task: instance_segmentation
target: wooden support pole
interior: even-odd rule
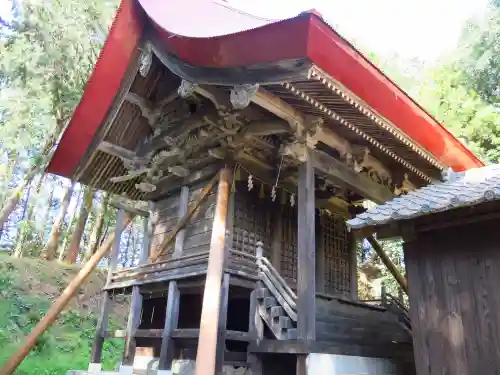
[[[210,247],[210,251],[204,293],[200,326],[200,334],[198,342],[196,361],[195,375],[214,375],[216,370],[216,361],[218,330],[221,295],[221,286],[226,255],[225,240],[226,222],[230,189],[231,169],[224,167],[220,173],[216,204]]]
[[[162,338],[158,370],[166,372],[171,370],[172,362],[174,356],[175,344],[172,338],[172,334],[173,330],[177,329],[179,313],[179,298],[180,296],[176,281],[170,281],[169,283],[167,301],[165,323]]]
[[[357,257],[356,238],[353,232],[351,231],[347,233],[348,244],[350,253],[350,295],[353,300],[358,300],[358,289],[357,266]]]
[[[282,208],[280,204],[278,207],[273,209],[273,218],[272,222],[273,228],[272,232],[271,255],[271,262],[275,269],[279,272],[281,271],[281,252],[282,246],[283,224],[283,218]]]
[[[159,371],[166,372],[171,370],[175,347],[175,343],[172,337],[173,330],[177,329],[179,315],[180,293],[176,281],[170,281],[168,288],[167,302],[164,327],[162,338],[159,361]],[[186,186],[181,186],[180,199],[177,213],[179,218],[186,215],[188,211],[189,199],[189,188]],[[175,240],[175,244],[173,258],[176,258],[182,255],[184,247],[185,233],[186,229],[183,229],[178,232]]]
[[[140,292],[139,286],[136,285],[132,287],[132,293],[129,316],[128,319],[126,333],[124,351],[123,357],[122,364],[126,366],[132,366],[134,360],[136,348],[136,341],[134,335],[140,324],[141,313],[143,298]]]
[[[143,303],[143,297],[140,291],[140,287],[136,285],[132,287],[132,290],[130,308],[127,324],[123,357],[122,364],[126,366],[132,366],[133,364],[136,351],[136,343],[135,332],[139,327],[141,319],[141,314]],[[139,255],[139,266],[147,263],[147,259],[149,251],[150,244],[149,221],[149,217],[144,217],[143,222],[143,241],[141,251]]]
[[[104,291],[102,296],[101,305],[101,311],[98,319],[95,336],[91,352],[91,356],[90,365],[96,365],[101,363],[102,351],[104,340],[104,336],[106,332],[108,323],[108,317],[111,299],[110,301],[109,291]]]
[[[80,287],[106,254],[111,245],[115,239],[115,233],[113,232],[92,256],[53,304],[47,313],[38,323],[27,337],[24,343],[7,361],[0,370],[0,374],[5,375],[11,375],[30,351],[36,343],[38,339],[53,323],[57,318],[61,311],[64,309]],[[129,224],[133,217],[131,216],[125,216],[125,221],[124,226]]]
[[[316,300],[315,277],[315,253],[316,249],[315,238],[315,205],[314,172],[310,152],[306,147],[305,151],[306,161],[299,168],[298,199],[298,241],[297,252],[298,254],[297,301],[298,318],[297,323],[297,331],[298,339],[307,340],[315,340],[316,333],[315,324],[315,317],[316,311],[315,304]]]
[[[230,274],[225,273],[223,279],[221,291],[220,311],[219,315],[218,330],[217,344],[216,351],[215,374],[218,375],[223,375],[222,369],[223,369],[225,349],[226,349],[226,330],[227,314],[229,298]]]
[[[183,186],[181,188],[179,204],[178,209],[178,217],[183,217],[187,214],[189,205],[189,187]],[[179,231],[176,236],[175,247],[174,246],[173,258],[179,257],[181,254],[182,256],[185,235],[186,229],[184,228]]]
[[[181,218],[173,229],[171,235],[165,239],[161,245],[160,250],[157,254],[152,257],[151,262],[153,263],[157,261],[166,251],[171,242],[175,239],[178,233],[188,222],[196,210],[204,200],[210,192],[218,178],[219,174],[215,174],[212,178],[203,189],[200,193],[196,199],[189,207],[186,214]],[[226,212],[227,210],[227,203],[226,205]]]
[[[372,236],[365,237],[380,258],[384,264],[396,280],[405,293],[408,295],[408,287],[406,279],[401,274],[397,269],[383,249],[379,242]]]

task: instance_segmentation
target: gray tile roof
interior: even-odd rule
[[[457,173],[450,171],[445,175],[445,181],[433,183],[403,196],[397,197],[385,203],[376,206],[348,221],[347,225],[353,229],[380,225],[402,220],[414,219],[414,218],[465,206],[473,206],[482,202],[500,199],[500,163]]]

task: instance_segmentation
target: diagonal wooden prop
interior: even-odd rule
[[[11,375],[24,359],[36,343],[39,338],[54,322],[60,313],[67,305],[74,296],[77,291],[101,260],[108,252],[114,241],[116,232],[112,232],[109,236],[73,279],[44,316],[32,330],[26,339],[24,344],[8,359],[0,370],[0,374],[5,375]],[[133,215],[126,215],[124,219],[123,229],[127,227],[133,219]]]
[[[166,253],[167,249],[170,244],[175,238],[179,231],[183,229],[190,219],[196,210],[204,200],[211,191],[214,185],[218,179],[219,173],[216,173],[203,189],[197,197],[195,201],[190,205],[187,212],[178,222],[172,231],[171,235],[165,239],[162,243],[159,251],[157,254],[150,258],[150,262],[153,263],[157,261],[160,257]]]
[[[405,293],[408,295],[408,287],[406,279],[401,274],[397,269],[393,263],[383,249],[379,242],[372,236],[365,237],[385,265],[396,280]]]

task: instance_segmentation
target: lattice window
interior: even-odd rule
[[[295,289],[297,280],[297,208],[286,205],[282,205],[282,223],[281,239],[280,274],[290,286]]]
[[[324,284],[325,292],[329,294],[341,294],[348,295],[350,292],[350,281],[351,277],[350,264],[350,251],[347,228],[345,224],[345,219],[339,215],[323,215],[321,219],[321,233],[320,237],[324,251]]]
[[[242,184],[237,186],[237,191],[235,195],[234,220],[233,241],[233,248],[239,251],[246,252],[250,254],[255,254],[256,242],[261,241],[264,246],[263,255],[270,259],[270,247],[271,243],[270,228],[270,218],[271,212],[267,204],[266,199],[259,198],[257,188],[247,192],[245,185]]]

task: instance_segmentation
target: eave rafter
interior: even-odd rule
[[[391,134],[402,143],[438,169],[446,169],[446,166],[438,161],[433,155],[425,151],[424,148],[419,145],[398,129],[394,124],[378,113],[366,103],[316,66],[310,68],[308,75],[308,78],[320,82],[331,91],[346,101],[376,124]]]
[[[358,127],[351,122],[346,120],[336,112],[328,108],[322,103],[307,94],[290,83],[286,82],[281,85],[298,97],[305,101],[322,112],[330,118],[336,121],[364,139],[376,148],[380,150],[401,164],[406,168],[414,173],[425,181],[429,183],[433,181],[430,177],[421,171],[413,165],[384,146],[378,141],[358,128]]]

